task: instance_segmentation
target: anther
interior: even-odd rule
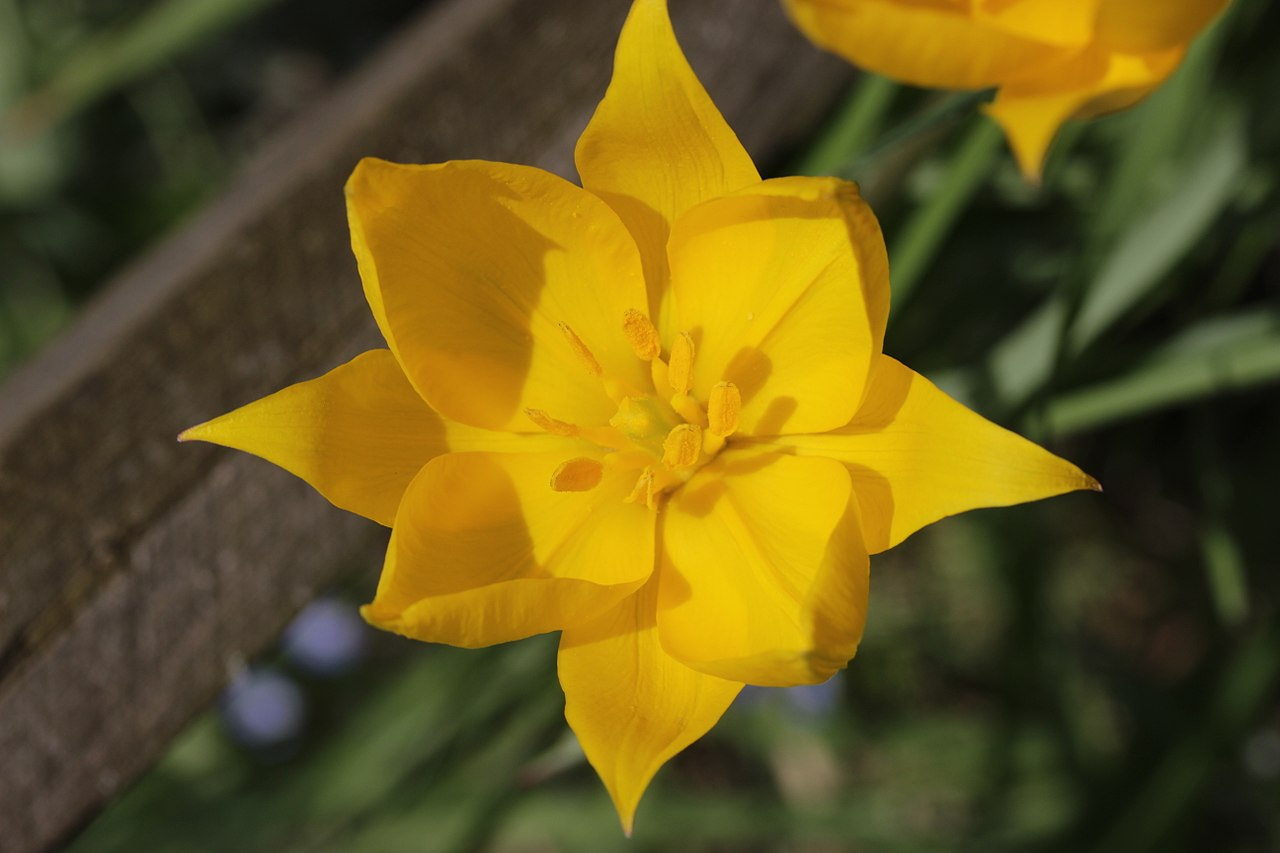
[[[632,490],[624,500],[625,503],[634,503],[643,502],[649,509],[653,509],[655,505],[654,473],[652,467],[646,467],[639,476]]]
[[[702,450],[702,430],[698,425],[685,423],[674,427],[664,439],[662,463],[669,469],[677,469],[690,467],[697,463]]]
[[[624,333],[633,350],[637,357],[646,362],[651,362],[660,355],[661,347],[658,332],[648,317],[635,309],[628,309],[624,312],[623,327]]]
[[[741,393],[735,384],[727,382],[721,382],[712,387],[707,402],[707,412],[709,431],[718,436],[728,437],[736,431],[741,409]]]
[[[692,385],[693,373],[694,343],[690,335],[686,332],[681,332],[675,339],[672,346],[668,369],[668,380],[670,387],[675,394],[687,394]]]
[[[572,437],[579,434],[579,428],[572,424],[551,417],[543,410],[527,408],[523,411],[529,419],[538,427],[548,433],[559,436]]]
[[[559,327],[575,354],[590,373],[594,376],[600,376],[602,372],[600,365],[590,350],[567,323],[559,322]]]
[[[589,491],[597,486],[601,480],[604,468],[600,461],[584,457],[578,457],[562,463],[552,474],[550,483],[552,490],[559,492],[580,492]]]

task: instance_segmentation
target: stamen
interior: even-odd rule
[[[707,418],[702,409],[694,399],[689,394],[675,394],[669,399],[669,404],[686,422],[703,427],[707,426]]]
[[[635,309],[629,309],[624,312],[623,329],[626,337],[637,357],[646,362],[652,361],[660,355],[661,347],[658,332],[648,317]]]
[[[673,343],[668,368],[668,380],[670,387],[675,394],[687,394],[692,386],[693,372],[694,345],[691,336],[686,332],[681,332]]]
[[[700,456],[702,447],[702,430],[698,425],[685,423],[674,427],[665,438],[663,444],[663,465],[670,469],[686,468],[696,464]]]
[[[652,467],[646,467],[639,476],[632,490],[624,500],[625,503],[635,503],[643,501],[650,510],[655,507],[654,474]]]
[[[654,459],[653,453],[643,450],[620,450],[607,453],[602,461],[607,468],[621,471],[640,470],[650,465]]]
[[[579,457],[564,462],[553,472],[550,483],[552,490],[559,492],[583,492],[592,490],[600,483],[603,472],[603,465],[599,460],[583,457]]]
[[[576,355],[592,376],[599,376],[603,373],[600,365],[590,350],[572,329],[565,322],[559,322],[559,327]]]
[[[727,382],[719,382],[711,389],[707,403],[707,411],[709,430],[715,435],[725,437],[731,436],[737,430],[741,406],[741,393],[735,384]]]
[[[566,437],[572,437],[578,435],[580,431],[577,426],[551,417],[543,410],[527,408],[523,411],[529,419],[539,428],[551,434]]]
[[[653,359],[650,363],[650,375],[655,391],[661,391],[669,386],[668,377],[669,376],[667,363],[661,357]]]

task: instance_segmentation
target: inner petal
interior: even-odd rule
[[[647,302],[637,247],[615,213],[595,196],[549,173],[528,167],[472,161],[426,166],[404,166],[367,159],[357,167],[347,187],[353,244],[369,299],[384,335],[416,390],[439,412],[460,422],[489,429],[519,431],[529,426],[522,410],[531,406],[575,424],[604,424],[614,407],[600,380],[584,368],[584,349],[604,373],[624,383],[648,383],[648,367],[636,359],[616,324],[624,311]]]
[[[723,381],[734,383],[740,395],[737,429],[744,434],[761,435],[817,431],[840,427],[854,414],[874,355],[880,350],[887,311],[888,280],[884,246],[877,223],[853,185],[832,179],[784,179],[765,182],[749,191],[709,202],[691,210],[678,222],[669,247],[672,273],[673,314],[678,328],[687,329],[698,353],[691,366],[693,397],[706,401],[715,385]],[[673,346],[672,373],[676,372]]]

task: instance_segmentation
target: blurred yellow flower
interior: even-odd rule
[[[1164,81],[1180,63],[1190,42],[1227,4],[1228,0],[783,0],[795,23],[816,43],[862,67],[912,85],[954,89],[1000,88],[988,111],[1003,128],[1025,176],[1038,180],[1047,149],[1062,123],[1071,118],[1086,118],[1132,106]]]
[[[417,639],[474,648],[560,630],[559,672],[569,721],[629,830],[638,799],[658,767],[713,726],[744,684],[797,685],[828,679],[854,656],[865,622],[869,556],[938,518],[971,508],[1020,502],[1097,485],[1077,468],[962,407],[880,350],[889,305],[887,258],[877,222],[854,185],[827,178],[763,180],[682,57],[663,0],[636,0],[619,41],[612,84],[576,148],[583,188],[532,167],[475,161],[413,167],[365,159],[346,185],[352,241],[368,301],[389,346],[185,432],[184,436],[259,454],[305,479],[337,505],[393,527],[377,595],[363,611],[370,623]]]

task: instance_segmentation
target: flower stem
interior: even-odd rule
[[[788,170],[790,174],[809,175],[836,175],[848,170],[848,165],[870,148],[880,132],[892,104],[901,86],[888,78],[870,73],[860,76],[834,117],[817,139]]]
[[[1003,137],[998,127],[986,118],[980,118],[973,123],[947,166],[942,183],[908,219],[889,249],[892,283],[892,306],[895,311],[905,303],[930,265],[958,219],[998,162]]]

